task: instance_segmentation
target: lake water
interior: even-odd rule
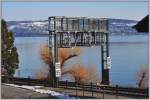
[[[110,71],[110,80],[112,84],[126,85],[135,86],[136,82],[135,77],[136,77],[136,73],[140,66],[144,65],[148,67],[148,35],[130,35],[125,36],[112,36],[108,37],[110,38],[109,52],[112,59],[112,65]],[[15,44],[18,50],[20,63],[19,64],[19,69],[16,70],[15,76],[20,77],[27,77],[29,76],[33,78],[36,78],[37,72],[40,70],[46,73],[48,72],[48,67],[42,60],[39,53],[40,47],[48,42],[48,37],[15,37]],[[97,47],[90,47],[83,48],[83,51],[81,55],[68,61],[68,65],[73,64],[72,62],[76,63],[80,63],[84,65],[84,66],[88,66],[90,64],[94,65],[96,69],[97,72],[101,73],[101,49],[98,45]],[[70,66],[65,66],[68,67]]]

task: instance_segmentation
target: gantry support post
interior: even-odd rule
[[[54,73],[54,81],[53,86],[57,87],[58,78],[56,76],[56,68],[55,70],[56,66],[56,62],[58,62],[58,53],[57,40],[58,36],[57,38],[57,33],[54,33],[54,71],[53,69]]]
[[[101,57],[102,71],[102,82],[100,83],[104,84],[109,85],[109,70],[107,64],[107,57],[109,57],[109,48],[108,37],[109,39],[108,35],[109,37],[108,33],[102,33],[102,35],[101,35],[103,39],[102,38],[101,51]]]
[[[58,45],[57,47],[58,43],[57,42],[58,38],[56,30],[56,20],[54,16],[54,35],[53,33],[54,42],[53,40],[54,45],[53,48],[54,46],[53,52],[54,56],[53,54],[54,62],[53,61],[54,68],[53,66],[54,70],[53,68],[54,73],[53,76],[54,74],[54,79],[53,86],[56,87],[57,87],[58,78],[56,76],[56,68],[55,70],[56,66],[56,62],[58,62]]]
[[[51,16],[49,19],[49,58],[51,54],[50,50],[51,51],[52,49],[52,63],[53,61],[52,65],[49,65],[50,71],[49,70],[50,75],[50,79],[51,83],[53,86],[54,88],[57,84],[55,83],[58,81],[56,77],[55,63],[58,62],[58,53],[57,40],[56,25],[55,17],[53,17],[54,23],[54,29],[52,32],[50,29],[50,24]]]
[[[52,46],[52,34],[53,34],[52,30],[50,30],[51,25],[50,27],[51,18],[50,16],[48,20],[49,24],[48,28],[49,36],[49,40],[48,45],[49,53],[48,51],[49,56],[49,70],[48,77],[48,81],[50,84],[51,86],[53,82],[53,78],[52,75],[53,77],[52,73],[52,69],[53,71],[52,66],[54,66],[50,63],[51,61],[50,62],[51,57],[50,59],[51,55],[50,57],[51,53],[50,51],[52,50],[51,44]]]

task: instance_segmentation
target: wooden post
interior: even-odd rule
[[[116,99],[118,99],[118,85],[116,85]]]
[[[57,86],[59,89],[59,78],[57,81]]]
[[[99,91],[98,84],[96,82],[96,92]],[[97,95],[98,95],[98,94],[97,93]]]
[[[146,91],[146,98],[149,98],[149,88],[147,86]]]
[[[76,98],[77,96],[77,89],[78,83],[76,81]]]
[[[53,81],[52,86],[55,87],[55,81]]]
[[[28,76],[28,85],[30,85],[30,76]]]
[[[11,81],[13,85],[14,83],[14,78],[11,78]]]
[[[45,86],[45,80],[46,79],[42,80],[43,86]]]
[[[91,87],[92,97],[93,95],[93,86],[91,81]]]
[[[66,80],[65,85],[66,85],[65,88],[65,93],[67,93],[68,84],[68,80]]]
[[[68,87],[68,80],[66,80],[66,90]]]
[[[102,85],[103,96],[103,100],[104,98],[104,87]]]
[[[82,86],[83,88],[83,97],[84,95],[84,82]]]

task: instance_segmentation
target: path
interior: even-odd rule
[[[4,99],[40,99],[49,98],[54,99],[57,97],[50,96],[52,95],[38,93],[27,89],[25,89],[14,87],[2,84],[1,87],[1,98]]]

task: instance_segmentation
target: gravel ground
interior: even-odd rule
[[[30,90],[20,88],[9,86],[2,84],[1,87],[1,98],[4,99],[30,99],[28,98],[33,99],[44,99],[45,98],[56,99],[56,97],[50,96],[52,95],[38,93]]]

